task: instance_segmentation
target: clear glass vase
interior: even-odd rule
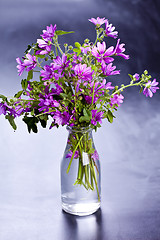
[[[61,191],[62,209],[67,212],[71,214],[82,216],[89,215],[96,211],[100,208],[101,196],[101,192],[100,177],[101,179],[100,164],[98,154],[95,148],[92,135],[92,129],[88,127],[80,128],[70,127],[66,127],[69,132],[67,143],[63,158],[61,164]]]

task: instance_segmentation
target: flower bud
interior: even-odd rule
[[[70,45],[68,48],[69,50],[73,50],[73,46]]]

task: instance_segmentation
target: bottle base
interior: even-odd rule
[[[96,203],[82,203],[76,204],[78,203],[74,204],[67,204],[62,202],[62,209],[66,212],[74,215],[81,216],[85,216],[90,215],[97,211],[100,207],[100,202]]]

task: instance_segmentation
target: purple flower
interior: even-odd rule
[[[17,65],[18,70],[19,74],[18,74],[20,77],[25,69],[25,67],[24,63],[19,59],[21,58],[16,58],[16,60],[19,65]]]
[[[38,54],[42,55],[47,54],[51,51],[51,42],[47,40],[37,39],[37,41],[39,48],[43,49],[41,50],[36,51],[37,56]]]
[[[0,103],[0,116],[2,114],[6,115],[6,107],[5,103]]]
[[[37,64],[36,57],[29,54],[29,53],[27,54],[26,55],[26,59],[24,61],[24,65],[26,68],[27,66],[26,71],[29,71],[35,68]]]
[[[106,89],[110,89],[110,90],[114,89],[114,87],[110,85],[113,83],[109,82],[106,84]]]
[[[24,108],[21,106],[16,106],[15,109],[16,115],[19,116],[24,112]]]
[[[82,61],[82,57],[78,56],[75,54],[73,54],[72,57],[73,60],[72,63],[73,66],[76,65]]]
[[[111,100],[110,105],[113,106],[114,104],[118,104],[118,106],[122,105],[120,104],[123,103],[124,96],[121,94],[120,95],[116,94],[114,95],[113,96],[110,100]]]
[[[85,95],[84,97],[87,103],[88,104],[92,104],[92,96]],[[95,93],[93,99],[93,105],[98,99],[99,98],[95,96]]]
[[[41,75],[39,76],[43,77],[42,80],[48,80],[54,77],[54,73],[51,66],[47,65],[45,65],[44,68],[45,69],[40,71],[41,73]]]
[[[83,46],[85,47],[80,47],[82,53],[84,54],[88,54],[89,51],[90,53],[91,49],[88,45]]]
[[[113,27],[111,23],[110,25],[107,19],[105,22],[105,28],[106,26],[105,33],[106,35],[110,37],[113,37],[115,40],[118,36],[118,32],[113,30],[115,30],[115,29],[114,25]]]
[[[96,125],[97,125],[97,122],[102,123],[103,114],[104,113],[100,111],[99,113],[98,110],[92,110],[91,113],[92,111],[92,115],[91,124]]]
[[[125,50],[124,46],[126,45],[124,44],[118,44],[120,43],[120,39],[118,39],[114,52],[115,55],[120,56],[127,60],[129,59],[129,55],[127,55],[123,53]]]
[[[39,97],[40,103],[39,102],[38,106],[42,107],[38,109],[41,113],[41,111],[48,112],[50,111],[51,114],[50,108],[51,109],[53,109],[59,107],[59,102],[53,99],[53,95],[54,95],[52,91],[49,91],[49,87],[46,87],[44,91],[45,95],[41,94],[39,95],[40,99]]]
[[[88,20],[94,24],[99,27],[103,24],[104,24],[106,20],[104,19],[106,18],[101,18],[97,17],[97,19],[93,18],[89,19]]]
[[[112,63],[111,63],[107,65],[106,66],[105,62],[102,62],[101,68],[102,67],[103,74],[107,76],[120,74],[120,70],[113,71],[116,69],[116,66],[112,66]]]
[[[56,23],[53,28],[53,26],[52,23],[49,28],[49,26],[47,26],[47,30],[43,30],[43,34],[41,35],[43,39],[50,41],[51,41],[55,34],[56,28]]]
[[[99,62],[105,61],[103,62],[108,63],[109,63],[113,61],[115,60],[113,59],[115,58],[109,57],[113,55],[114,51],[114,47],[112,46],[107,49],[106,48],[106,43],[104,42],[100,43],[99,41],[97,44],[97,48],[96,45],[92,50],[91,52],[93,56],[95,56],[98,61]]]
[[[155,79],[151,82],[152,81],[148,81],[148,84],[147,82],[143,91],[143,94],[146,95],[147,98],[148,96],[151,97],[153,96],[153,92],[154,94],[158,88],[159,90],[159,87],[155,87],[160,83],[156,82],[156,79]]]
[[[60,125],[65,125],[69,123],[70,117],[69,113],[65,111],[63,112],[61,112],[57,110],[56,111],[53,116],[54,122],[55,124]]]
[[[71,150],[66,156],[66,158],[71,158],[73,154],[73,152]],[[79,153],[78,150],[76,150],[74,156],[74,158],[78,158],[79,157]]]
[[[52,88],[51,91],[54,95],[60,95],[61,92],[62,94],[63,90],[60,85],[57,85],[59,84],[55,82],[55,84],[54,82],[55,88]]]
[[[133,76],[133,78],[137,79],[136,80],[137,82],[140,78],[140,75],[137,73],[136,72]]]
[[[73,67],[74,73],[81,81],[81,79],[83,80],[90,81],[92,79],[92,75],[93,71],[92,71],[91,67],[87,67],[87,65],[85,64],[80,64],[82,63],[78,64]]]
[[[97,151],[95,150],[93,154],[91,154],[91,156],[94,161],[99,160],[99,156]]]
[[[66,69],[69,65],[70,61],[67,61],[67,57],[64,53],[62,56],[62,58],[59,56],[55,57],[57,58],[53,60],[54,64],[53,65],[55,70],[61,70],[61,71],[65,70],[65,67]]]
[[[50,66],[49,65],[45,65],[43,70],[39,71],[41,72],[41,75],[39,75],[43,77],[42,80],[46,81],[44,80],[49,80],[53,78],[56,80],[58,80],[61,76],[61,74],[60,73],[56,73],[56,68],[55,70],[54,66],[52,62]]]

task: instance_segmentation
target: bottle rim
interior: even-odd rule
[[[82,127],[76,127],[74,126],[70,127],[72,126],[67,126],[66,129],[71,132],[79,132],[84,133],[89,132],[93,130],[91,127],[92,126]]]

